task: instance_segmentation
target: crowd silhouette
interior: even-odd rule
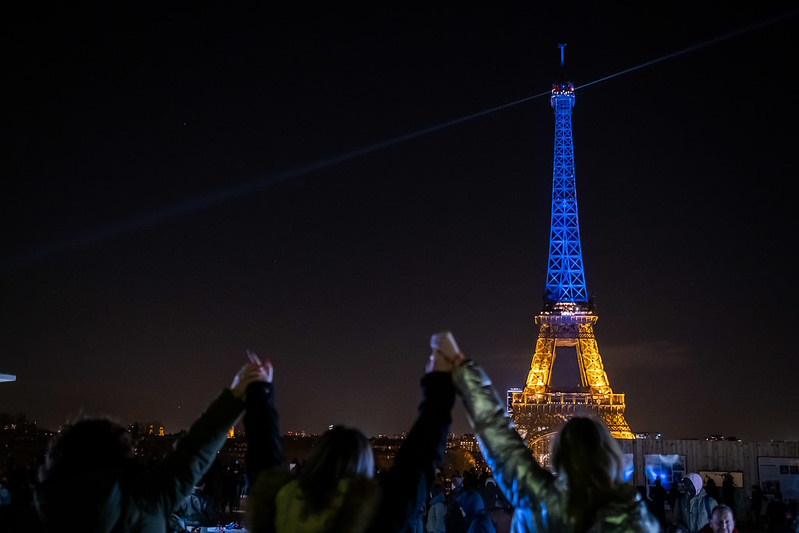
[[[0,532],[46,532],[53,531],[110,532],[147,531],[177,533],[216,530],[246,530],[255,533],[377,533],[644,532],[737,533],[740,524],[774,533],[799,533],[796,501],[785,501],[779,492],[765,496],[761,487],[754,484],[748,495],[727,473],[719,488],[714,480],[691,472],[665,490],[659,478],[647,487],[633,487],[623,479],[621,452],[606,428],[593,418],[573,417],[558,432],[552,447],[553,472],[541,466],[516,432],[502,400],[483,369],[461,352],[450,332],[434,334],[422,379],[418,415],[388,470],[377,469],[369,440],[357,427],[335,426],[316,439],[308,458],[286,460],[283,454],[275,396],[275,366],[251,352],[231,383],[207,408],[169,453],[143,461],[133,456],[134,446],[127,428],[109,419],[85,417],[71,423],[52,440],[33,465],[17,465],[11,457],[0,469]],[[442,467],[454,404],[459,396],[488,466],[445,471]],[[228,429],[243,417],[247,444],[244,462],[234,458],[223,464],[219,457]]]

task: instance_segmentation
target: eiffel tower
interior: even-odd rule
[[[575,100],[573,82],[561,81],[552,86],[551,103],[555,117],[555,132],[551,221],[549,253],[543,310],[534,318],[540,332],[524,389],[509,389],[507,398],[508,408],[517,430],[540,460],[547,464],[549,443],[553,435],[566,420],[577,415],[594,417],[606,425],[615,439],[631,439],[635,438],[624,416],[625,402],[623,394],[614,394],[603,366],[593,329],[598,318],[592,301],[588,296],[584,273],[578,222],[571,115]],[[553,390],[551,383],[553,365],[558,347],[573,347],[576,352],[582,387],[576,390]],[[561,73],[564,65],[564,45],[558,45],[561,53]]]

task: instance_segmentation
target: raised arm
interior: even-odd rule
[[[542,511],[544,506],[550,511],[562,505],[558,493],[554,487],[554,476],[538,464],[513,425],[506,408],[496,392],[490,379],[480,367],[472,361],[463,360],[458,363],[453,371],[453,381],[462,399],[470,425],[474,429],[485,458],[499,487],[513,507],[531,509],[537,521],[542,520]],[[539,522],[539,530],[543,525]]]
[[[434,348],[427,365],[426,373],[421,380],[423,399],[418,409],[418,416],[397,454],[391,471],[387,474],[383,484],[384,496],[380,514],[380,532],[403,531],[404,526],[425,503],[435,475],[435,467],[441,464],[451,423],[451,412],[455,398],[455,391],[451,377],[454,357],[447,357],[444,353]]]
[[[176,442],[174,449],[159,464],[157,468],[146,472],[135,490],[139,493],[136,497],[146,501],[157,500],[167,514],[184,498],[188,495],[210,467],[224,443],[229,429],[236,424],[245,406],[244,401],[245,391],[249,385],[265,378],[260,369],[251,363],[247,363],[234,376],[231,386],[216,398],[192,425],[187,433]]]
[[[245,461],[248,478],[253,482],[262,471],[279,465],[283,462],[282,448],[279,431],[278,415],[274,402],[273,367],[271,361],[267,360],[262,363],[255,353],[248,352],[251,361],[263,370],[266,380],[251,383],[247,388],[246,393],[244,422],[247,445]]]

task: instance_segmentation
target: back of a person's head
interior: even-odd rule
[[[34,503],[41,522],[47,530],[55,531],[70,524],[77,524],[81,531],[111,531],[121,513],[121,493],[118,483],[119,477],[131,460],[133,449],[130,436],[125,428],[107,419],[99,418],[84,418],[68,427],[50,441],[45,460],[38,473],[38,482],[35,486]]]
[[[570,419],[557,435],[553,447],[553,465],[558,472],[567,476],[569,486],[578,485],[604,489],[623,481],[623,466],[621,450],[605,426],[591,418],[583,417],[575,417]]]
[[[331,491],[335,490],[340,480],[357,477],[370,478],[374,477],[374,456],[369,442],[365,435],[357,429],[341,426],[335,426],[326,432],[314,443],[311,454],[299,476],[299,484],[313,507],[318,507],[324,504]]]
[[[133,446],[129,432],[122,426],[106,418],[85,418],[69,426],[51,441],[48,448],[45,463],[39,471],[39,481],[43,482],[51,476],[87,473],[120,466],[133,455]]]
[[[621,450],[604,425],[590,418],[576,417],[569,420],[557,435],[553,447],[553,465],[560,476],[565,476],[568,488],[567,504],[569,513],[577,528],[581,529],[590,525],[598,508],[616,497],[619,487],[623,482],[623,464]]]

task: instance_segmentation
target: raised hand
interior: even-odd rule
[[[434,334],[431,338],[430,344],[432,351],[426,367],[426,372],[429,373],[434,371],[451,372],[458,361],[463,359],[463,355],[461,354],[452,334],[448,331]]]
[[[250,350],[246,350],[247,355],[250,361],[251,362],[259,366],[264,370],[266,379],[264,380],[269,383],[272,383],[274,370],[271,361],[267,358],[263,363],[257,354]]]
[[[261,381],[271,383],[273,374],[272,363],[260,364],[251,360],[244,365],[236,374],[233,379],[230,389],[234,396],[243,400],[245,396],[245,392],[249,384],[257,381]]]

